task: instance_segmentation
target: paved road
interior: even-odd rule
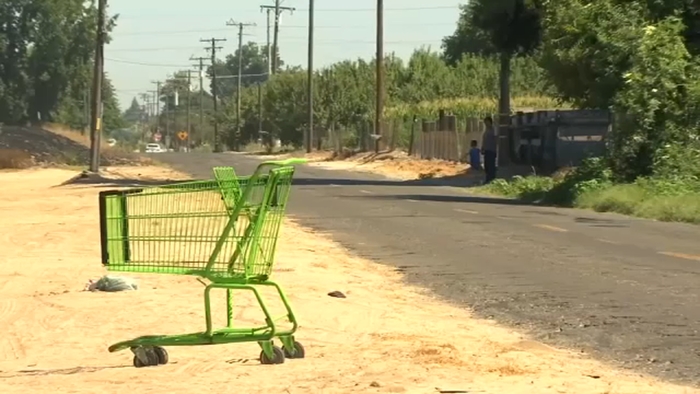
[[[663,223],[584,211],[528,206],[506,200],[472,197],[457,188],[436,186],[429,183],[392,181],[377,175],[327,170],[303,166],[298,169],[289,211],[302,224],[330,234],[338,241],[358,254],[405,272],[407,281],[428,288],[449,301],[474,308],[479,314],[528,331],[542,341],[590,352],[603,359],[670,380],[700,385],[699,293],[700,275],[700,228],[688,225]],[[233,164],[241,174],[251,173],[257,161],[251,157],[229,154],[163,154],[160,159],[197,177],[210,177],[211,166]]]

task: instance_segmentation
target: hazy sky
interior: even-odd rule
[[[199,39],[226,38],[220,58],[235,51],[237,44],[237,28],[225,26],[228,20],[258,25],[245,28],[244,42],[253,41],[263,45],[266,41],[266,15],[259,6],[265,4],[274,4],[274,0],[263,2],[247,0],[206,0],[183,2],[168,0],[111,0],[109,14],[120,14],[117,27],[113,33],[113,40],[105,49],[105,67],[117,90],[122,108],[128,107],[132,98],[155,87],[152,81],[165,79],[169,74],[192,65],[190,57],[209,56]],[[344,2],[336,0],[315,0],[315,44],[314,69],[345,59],[372,58],[375,52],[376,0],[359,0]],[[459,13],[458,5],[465,1],[451,0],[385,0],[385,51],[407,59],[415,48],[426,46],[439,49],[442,38],[454,31]],[[281,19],[280,38],[280,55],[285,64],[307,66],[308,0],[283,0],[283,6],[297,8],[293,14],[284,13]]]

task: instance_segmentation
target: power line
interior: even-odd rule
[[[384,44],[403,45],[429,44],[432,43],[441,42],[445,37],[441,37],[430,40],[385,40]],[[347,45],[358,44],[376,44],[376,41],[372,40],[347,40],[340,39],[336,40],[332,40],[316,41],[315,44],[324,45],[349,44]],[[178,48],[138,48],[118,50],[111,50],[111,52],[142,52],[146,51],[153,52],[169,50],[184,50],[191,49],[191,47],[182,47]],[[307,38],[297,37],[287,37],[286,40],[301,41],[307,41]],[[264,42],[250,41],[260,45],[264,45]]]
[[[227,29],[202,29],[198,30],[167,30],[145,31],[141,31],[126,33],[118,33],[118,37],[133,36],[142,36],[165,35],[200,33],[214,33],[227,31]],[[374,28],[374,25],[326,25],[324,26],[314,26],[314,29],[361,29],[361,30]],[[395,24],[390,24],[391,27],[418,27],[423,26],[427,27],[446,26],[454,26],[456,22],[451,22],[449,23],[417,23]],[[307,29],[308,25],[289,25],[285,24],[280,26],[286,29]]]
[[[384,11],[422,11],[426,10],[449,9],[459,9],[459,4],[455,5],[447,6],[448,5],[438,6],[410,7],[384,8]],[[314,12],[376,12],[376,8],[344,8],[342,9],[314,9]],[[298,11],[308,11],[308,9],[298,9]]]
[[[176,51],[186,49],[202,49],[198,47],[189,47],[164,47],[146,48],[142,48],[120,49],[110,49],[109,52],[135,52],[150,51],[148,52],[155,51],[165,51],[174,50]]]
[[[112,62],[126,64],[137,65],[142,66],[163,67],[182,68],[186,68],[190,65],[180,64],[179,65],[173,64],[169,64],[149,63],[141,62],[110,58],[105,58],[105,60]]]
[[[188,19],[199,18],[211,18],[219,16],[217,15],[207,15],[203,14],[197,15],[176,15],[159,13],[159,14],[144,15],[144,14],[133,15],[125,14],[119,15],[122,17],[128,19],[145,19],[154,18],[171,19],[180,17]],[[404,12],[421,11],[447,9],[451,9],[455,10],[459,8],[460,4],[456,4],[452,5],[444,5],[415,7],[403,7],[385,8],[384,11],[397,12]],[[328,8],[324,9],[314,9],[314,12],[326,12],[330,13],[337,12],[376,12],[376,8]],[[296,11],[304,12],[308,12],[309,8],[297,8]]]

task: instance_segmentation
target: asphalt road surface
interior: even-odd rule
[[[700,386],[699,290],[700,278],[700,227],[651,221],[579,210],[549,208],[520,204],[508,200],[474,197],[455,187],[437,186],[436,182],[396,181],[376,175],[299,166],[288,214],[304,225],[328,234],[359,255],[393,267],[405,273],[408,282],[428,288],[448,301],[473,308],[478,314],[527,331],[543,342],[579,349],[606,361],[673,381]],[[192,154],[160,154],[158,159],[199,178],[211,178],[212,166],[231,165],[242,175],[251,173],[258,162],[254,157],[232,154]],[[435,334],[450,337],[449,332]]]

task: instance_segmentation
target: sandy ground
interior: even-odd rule
[[[29,170],[21,172],[0,172],[0,183],[7,185],[0,195],[0,249],[5,250],[0,266],[0,392],[5,393],[214,393],[399,393],[475,392],[512,394],[587,393],[696,393],[700,391],[661,383],[650,378],[612,369],[575,352],[547,347],[489,321],[475,319],[469,312],[438,301],[422,290],[403,285],[401,274],[381,265],[352,256],[321,234],[313,234],[288,220],[284,225],[275,278],[286,289],[301,323],[297,338],[306,345],[307,358],[267,367],[258,363],[259,348],[253,344],[170,348],[171,364],[154,368],[134,369],[129,351],[111,354],[106,349],[111,343],[144,334],[197,332],[203,328],[202,286],[194,278],[153,275],[136,276],[141,286],[138,291],[115,293],[83,292],[86,281],[104,274],[99,262],[97,188],[88,186],[54,187],[77,173],[65,170]],[[176,177],[171,170],[144,168],[121,168],[111,176]],[[236,319],[246,324],[259,319],[248,298],[240,298]],[[328,291],[344,291],[346,299],[328,297]],[[214,313],[223,311],[218,303]]]
[[[309,161],[309,165],[334,170],[347,170],[379,174],[399,180],[410,180],[447,177],[478,178],[483,177],[483,173],[479,171],[471,171],[468,164],[452,162],[443,160],[427,160],[410,157],[404,152],[397,151],[388,153],[363,153],[344,158],[332,158],[332,152],[313,152],[309,154],[301,153],[292,153],[280,156],[262,156],[262,158],[272,160],[289,157],[306,157]]]

